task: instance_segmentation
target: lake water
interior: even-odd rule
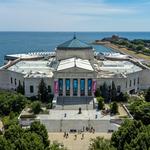
[[[72,39],[74,33],[72,32],[0,32],[0,65],[2,65],[4,61],[3,60],[5,55],[10,54],[23,53],[41,51],[53,51],[57,45],[58,45],[68,40]],[[102,38],[111,36],[114,34],[116,34],[120,36],[125,37],[129,39],[150,39],[150,32],[77,32],[76,34],[78,39],[80,39],[88,43],[89,43],[97,39],[102,39]],[[96,46],[96,50],[100,52],[107,52],[111,50],[100,46]]]

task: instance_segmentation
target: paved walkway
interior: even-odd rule
[[[76,134],[77,136],[76,140],[75,138],[75,134],[71,133],[72,134],[69,134],[68,138],[64,138],[63,135],[64,137],[64,133],[49,133],[49,139],[51,142],[55,141],[59,141],[57,142],[64,144],[65,147],[69,150],[88,150],[89,145],[90,143],[90,139],[92,138],[96,138],[98,136],[103,137],[107,139],[110,139],[112,134],[110,133],[84,133],[84,139],[80,139],[82,138],[82,134]]]

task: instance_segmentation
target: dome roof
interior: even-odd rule
[[[84,42],[79,40],[80,39],[77,39],[75,35],[74,35],[73,39],[65,42],[61,44],[58,46],[57,47],[58,50],[68,50],[73,49],[71,50],[84,49],[92,49],[94,48],[90,45]]]

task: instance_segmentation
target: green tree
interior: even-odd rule
[[[102,84],[100,91],[101,89],[101,95],[104,99],[105,103],[106,102],[108,101],[110,97],[109,96],[109,89],[105,81],[103,85]]]
[[[18,116],[16,116],[12,111],[9,116],[6,116],[2,118],[2,121],[5,129],[7,129],[12,125],[18,125]],[[12,112],[13,114],[15,116],[12,116]]]
[[[33,113],[35,114],[39,114],[41,110],[41,102],[37,101],[36,101],[32,103],[31,108]]]
[[[43,102],[48,102],[48,90],[45,83],[43,79],[42,78],[38,88],[38,92],[39,100]]]
[[[140,120],[146,125],[150,124],[150,104],[149,102],[145,102],[142,100],[137,100],[139,101],[134,101],[130,104],[129,109],[134,118],[134,119],[139,120]]]
[[[27,100],[23,95],[11,92],[8,92],[0,91],[0,114],[1,116],[8,115],[10,115],[8,114],[12,111],[13,112],[20,113],[25,106],[26,106],[27,102]]]
[[[149,126],[145,126],[141,123],[143,122],[132,120],[125,120],[125,121],[121,126],[118,131],[114,132],[112,136],[111,141],[112,145],[118,149],[116,150],[148,150],[150,147],[150,128]]]
[[[95,97],[99,97],[100,95],[100,89],[98,87],[95,92]]]
[[[55,141],[56,142],[53,142],[50,146],[50,150],[67,150],[67,149],[63,147],[65,146],[61,144]]]
[[[102,110],[104,107],[104,98],[102,97],[97,97],[98,107],[99,110]]]
[[[14,145],[12,144],[8,141],[2,136],[0,136],[0,150],[13,150],[14,149]]]
[[[15,144],[16,141],[21,138],[25,131],[24,132],[24,128],[23,130],[19,125],[12,125],[5,131],[4,136],[5,138],[10,141],[10,142]]]
[[[112,82],[111,95],[111,99],[112,101],[116,101],[117,97],[117,92],[116,87],[114,81]]]
[[[150,88],[149,88],[146,93],[145,96],[145,100],[148,102],[150,102]]]
[[[30,131],[35,133],[39,135],[42,139],[43,142],[45,146],[45,148],[49,147],[49,143],[47,130],[46,129],[44,125],[39,122],[34,122],[31,124]]]
[[[145,103],[143,104],[138,107],[137,106],[138,110],[137,108],[133,114],[134,118],[134,119],[139,120],[141,120],[145,125],[149,125],[150,123],[150,103]]]
[[[111,105],[111,113],[115,114],[118,113],[118,106],[117,102],[113,102]]]
[[[42,143],[42,138],[41,140],[40,136],[35,133],[27,132],[25,132],[20,139],[18,139],[15,143],[15,149],[22,150],[50,150],[48,149],[49,148],[45,149],[43,141]]]
[[[136,51],[140,51],[144,50],[144,46],[140,44],[140,46],[139,44],[136,48]]]
[[[20,125],[13,125],[8,128],[5,132],[2,140],[0,138],[0,142],[3,140],[6,140],[2,143],[7,143],[7,142],[13,145],[13,148],[10,150],[50,150],[48,138],[48,134],[46,129],[44,125],[40,124],[40,122],[34,122],[33,124],[32,122],[30,129],[24,129],[19,126]],[[2,149],[3,150],[3,147],[6,145],[2,145]]]
[[[144,41],[139,39],[136,39],[131,42],[137,45],[144,45]]]
[[[123,102],[127,102],[129,98],[129,95],[127,93],[123,93],[121,92],[117,97],[117,101],[121,102],[119,101]]]
[[[91,139],[90,146],[89,145],[89,150],[117,150],[111,145],[110,141],[100,137],[96,137],[95,139]]]

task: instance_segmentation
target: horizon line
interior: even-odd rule
[[[150,31],[48,31],[50,30],[44,31],[42,31],[38,30],[40,31],[36,30],[35,31],[33,30],[3,30],[5,31],[0,30],[0,32],[71,32],[69,33],[74,32],[72,33],[77,32],[75,33],[81,32],[79,33],[84,32],[150,32]]]

